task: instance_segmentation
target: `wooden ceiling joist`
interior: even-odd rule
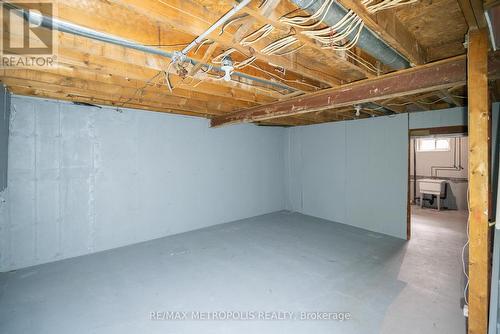
[[[327,89],[316,93],[309,94],[285,101],[254,107],[234,113],[213,118],[211,125],[215,126],[268,119],[284,116],[288,116],[368,102],[438,90],[449,88],[466,83],[466,60],[464,56],[454,58],[399,71],[376,78],[364,80],[339,87]]]
[[[468,25],[470,30],[475,30],[483,28],[487,26],[487,24],[484,12],[483,4],[482,0],[458,0],[458,2]]]
[[[413,34],[404,26],[392,12],[388,11],[382,11],[373,15],[368,13],[359,0],[339,0],[339,3],[345,7],[353,10],[356,14],[362,18],[366,26],[372,30],[389,45],[407,58],[412,64],[419,65],[426,63],[426,57],[425,50],[420,44]]]
[[[342,65],[360,73],[365,77],[373,77],[377,75],[374,72],[369,70],[355,61],[339,54],[335,51],[325,49],[312,40],[299,33],[294,35],[300,42],[318,52],[334,62],[342,62]],[[250,7],[246,7],[241,10],[250,15],[262,24],[269,24],[284,31],[290,31],[290,27],[279,21],[279,18],[272,14],[264,15],[258,11]],[[226,0],[230,3],[235,3],[231,0]],[[337,71],[336,76],[340,75]]]
[[[233,17],[235,21],[227,24],[213,32],[205,43],[189,52],[188,56],[199,64],[184,63],[171,65],[170,57],[153,54],[66,33],[57,32],[57,65],[52,68],[30,68],[0,72],[1,80],[17,93],[73,101],[192,115],[213,119],[213,123],[225,124],[225,118],[235,122],[249,121],[267,125],[303,125],[383,115],[378,108],[367,109],[356,117],[352,104],[374,102],[396,113],[414,110],[418,104],[422,110],[465,104],[466,100],[455,95],[467,95],[462,91],[455,93],[446,91],[453,86],[438,85],[439,81],[425,88],[414,90],[407,88],[417,83],[398,79],[389,79],[394,75],[406,75],[408,70],[386,75],[392,70],[357,46],[347,52],[324,49],[319,43],[300,33],[301,28],[293,28],[281,22],[280,18],[298,9],[290,0],[268,0],[252,2]],[[235,5],[235,0],[206,1],[192,0],[100,0],[70,1],[53,0],[58,9],[55,15],[62,20],[167,52],[180,51]],[[336,0],[344,7],[352,10],[362,18],[365,24],[390,46],[418,67],[418,71],[426,69],[420,65],[433,59],[446,59],[451,56],[464,53],[463,38],[467,28],[465,18],[477,25],[481,17],[477,0],[458,0],[469,3],[464,18],[457,3],[444,0],[430,4],[422,2],[370,14],[358,0]],[[221,80],[221,74],[200,63],[217,65],[212,59],[231,48],[235,49],[231,56],[236,64],[254,56],[256,60],[251,64],[236,71],[242,75],[233,75],[230,81]],[[274,41],[289,35],[296,36],[301,47],[289,55],[267,55],[260,51]],[[270,34],[250,45],[242,46],[240,40],[266,24],[272,25],[274,29]],[[457,23],[452,30],[423,23],[430,22],[435,25],[448,9],[451,13],[445,19],[446,24]],[[385,80],[393,80],[407,89],[403,91],[384,85]],[[491,96],[498,97],[498,83],[492,82]],[[490,58],[496,68],[500,67],[497,55]],[[500,79],[500,72],[496,72],[489,80]],[[315,28],[321,29],[327,26],[323,23]],[[173,88],[167,88],[166,77]],[[485,8],[498,0],[491,0]],[[364,98],[356,93],[364,92]]]
[[[74,1],[58,3],[57,17],[65,21],[123,38],[145,45],[152,46],[160,45],[159,48],[170,51],[180,50],[183,46],[171,47],[163,47],[163,43],[173,35],[181,34],[188,43],[202,33],[213,23],[210,19],[217,16],[203,9],[201,5],[195,4],[195,8],[202,8],[195,12],[183,12],[180,16],[179,11],[167,6],[167,2],[122,0],[111,2],[103,2],[92,0],[96,5],[87,5]],[[270,61],[287,69],[287,73],[282,77],[286,80],[290,80],[288,85],[300,90],[303,85],[294,84],[294,81],[303,80],[308,84],[319,88],[339,83],[339,80],[321,72],[301,65],[307,61],[293,62],[282,57],[274,57],[270,58],[256,53],[256,57],[261,61],[258,65],[262,66]],[[244,48],[232,42],[231,35],[227,33],[219,36],[215,31],[210,37],[217,41],[222,49],[234,48],[246,56],[253,56],[254,49]],[[262,75],[260,71],[247,67],[239,71],[251,76]],[[199,54],[189,53],[190,57],[198,61],[202,60],[203,48]],[[148,11],[149,8],[159,8],[160,12]],[[178,8],[189,7],[187,1]],[[110,17],[121,18],[110,21]],[[187,16],[181,20],[182,15]],[[165,58],[167,65],[169,60]]]
[[[208,10],[201,5],[191,0],[162,0],[161,2],[150,0],[111,0],[116,6],[113,6],[114,9],[119,6],[125,6],[131,10],[143,15],[148,16],[160,23],[173,29],[196,36],[201,35],[212,24],[219,19],[219,15]],[[309,62],[305,59],[300,59],[293,60],[285,57],[264,55],[257,50],[248,47],[244,47],[239,44],[234,42],[233,34],[226,32],[220,36],[218,30],[207,37],[218,43],[227,49],[233,48],[248,56],[254,56],[258,59],[266,63],[270,62],[280,66],[290,71],[311,79],[322,82],[331,86],[336,86],[340,84],[340,80],[326,73],[313,70],[304,64]],[[119,34],[121,32],[117,31],[113,33]]]

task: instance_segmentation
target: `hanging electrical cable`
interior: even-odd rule
[[[197,53],[202,46],[208,43],[208,44],[212,44],[214,42],[209,40],[210,39],[206,39],[202,41],[197,47],[194,52],[194,54],[198,54]]]
[[[346,13],[335,25],[316,30],[312,29],[321,25],[324,19],[334,2],[334,0],[327,0],[320,6],[316,12],[309,16],[297,16],[289,18],[285,17],[280,18],[280,22],[287,24],[291,26],[303,29],[308,29],[300,32],[305,35],[321,44],[323,48],[328,48],[341,51],[348,50],[355,46],[358,41],[364,26],[364,23],[360,17],[351,10]]]
[[[235,17],[231,19],[222,25],[221,30],[219,33],[219,35],[222,35],[225,31],[226,28],[230,25],[236,22],[246,18],[250,15],[248,14],[242,14],[242,15]]]
[[[384,0],[379,2],[375,2],[378,0],[362,0],[361,2],[367,10],[369,13],[373,14],[379,11],[383,10],[397,7],[417,2],[419,0]]]
[[[378,75],[380,71],[379,70],[379,69],[369,62],[363,58],[358,55],[354,52],[350,50],[346,50],[346,56],[360,65],[364,67],[371,72]]]
[[[220,64],[224,58],[230,55],[237,50],[233,48],[231,48],[214,57],[211,62],[214,64]]]
[[[289,18],[285,17],[280,17],[280,22],[292,26],[300,28],[313,28],[321,24],[333,4],[334,0],[328,0],[324,2],[316,12],[309,16],[297,16]],[[317,22],[310,24],[307,22],[318,20],[316,19],[321,18]]]
[[[333,26],[324,28],[323,29],[303,31],[301,33],[317,41],[325,48],[330,48],[336,50],[348,50],[355,46],[358,40],[364,26],[363,20],[351,10],[342,18],[342,19]],[[352,38],[351,34],[355,34]]]
[[[277,40],[269,44],[260,51],[262,54],[269,55],[273,55],[285,50],[291,46],[298,42],[298,40],[295,36],[291,35],[284,37]]]
[[[239,43],[243,46],[248,46],[257,42],[265,37],[271,33],[274,29],[273,25],[267,24],[257,30],[243,38]]]
[[[301,45],[295,48],[288,51],[285,51],[281,53],[275,53],[275,55],[282,56],[288,55],[298,51],[299,50],[301,49],[306,45],[304,44]]]
[[[256,60],[256,56],[252,56],[243,61],[239,62],[237,62],[234,64],[234,68],[237,69],[241,69],[245,67],[250,65],[251,64]]]

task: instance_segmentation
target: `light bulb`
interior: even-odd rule
[[[356,113],[355,111],[355,116],[358,117],[360,116],[360,111],[362,107],[360,106],[362,105],[356,105],[354,106]]]
[[[225,82],[231,81],[231,74],[234,69],[233,64],[233,62],[230,56],[228,55],[222,59],[222,65],[221,69],[225,72],[225,74],[223,78]]]
[[[231,81],[231,68],[227,67],[225,68],[224,69],[225,73],[224,78],[223,78],[225,82]]]

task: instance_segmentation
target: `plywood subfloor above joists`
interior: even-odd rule
[[[197,116],[211,118],[227,115],[240,111],[321,92],[385,75],[392,70],[358,45],[348,51],[338,51],[323,47],[296,28],[283,23],[280,19],[285,16],[308,15],[289,0],[269,0],[265,2],[253,1],[222,28],[216,29],[201,46],[192,50],[188,56],[207,65],[170,66],[169,58],[65,33],[55,33],[58,50],[56,67],[46,68],[0,69],[0,80],[15,93],[50,98]],[[57,17],[68,22],[168,52],[179,51],[207,29],[236,4],[231,0],[212,1],[208,0],[107,0],[65,1],[59,0],[54,2],[57,7]],[[465,52],[462,44],[467,26],[465,17],[457,3],[450,0],[420,1],[416,3],[382,11],[374,15],[368,14],[358,2],[351,0],[338,0],[341,5],[356,12],[364,21],[365,25],[377,34],[386,44],[418,67],[434,59],[445,59]],[[358,117],[352,105],[261,121],[267,124],[302,125],[384,115],[388,112],[404,112],[410,110],[425,110],[466,103],[461,88],[457,86],[402,98],[394,97],[363,105]],[[221,79],[221,73],[210,68],[215,57],[230,49],[235,49],[231,56],[236,64],[255,56],[255,61],[239,70],[244,76],[233,75],[229,83]],[[297,36],[297,50],[283,55],[269,55],[262,51],[266,46],[285,36]],[[272,32],[254,44],[242,45],[240,41],[265,25],[273,26]],[[327,27],[322,23],[317,29]]]

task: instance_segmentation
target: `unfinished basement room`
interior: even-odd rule
[[[500,0],[0,0],[0,334],[282,334],[500,334],[500,232],[498,196],[500,107]]]

